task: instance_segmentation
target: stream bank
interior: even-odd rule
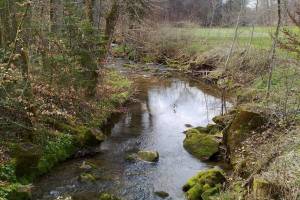
[[[79,199],[87,198],[92,199],[97,199],[97,194],[104,191],[128,200],[149,199],[161,199],[160,194],[169,199],[179,200],[184,199],[184,193],[181,188],[188,178],[195,175],[199,170],[210,168],[218,163],[201,161],[189,154],[183,147],[183,141],[185,137],[184,131],[189,127],[205,126],[212,122],[212,118],[220,113],[220,99],[208,88],[204,88],[196,82],[181,77],[159,78],[163,73],[158,73],[158,77],[152,76],[150,70],[141,74],[126,74],[131,77],[136,88],[135,101],[129,104],[126,112],[113,119],[103,131],[110,135],[107,140],[102,143],[100,153],[94,157],[71,160],[54,169],[52,173],[35,183],[34,199],[66,199],[70,198]],[[159,152],[159,162],[152,163],[131,159],[130,155],[141,150],[148,150]],[[115,65],[116,69],[123,70],[123,73],[129,73],[127,68],[120,68]]]
[[[300,195],[299,186],[300,177],[299,150],[300,143],[299,139],[299,99],[299,70],[292,63],[298,60],[289,61],[281,57],[276,62],[277,66],[273,75],[271,95],[267,98],[268,62],[268,51],[261,49],[252,49],[238,48],[233,52],[225,70],[226,59],[229,51],[228,47],[215,46],[211,50],[194,54],[181,54],[185,50],[181,48],[174,49],[163,46],[148,56],[146,47],[143,54],[135,56],[147,62],[162,62],[180,73],[187,74],[210,85],[217,87],[224,96],[229,96],[234,103],[233,112],[220,117],[214,122],[225,127],[222,132],[226,153],[225,159],[232,165],[233,170],[227,174],[227,181],[221,191],[213,198],[220,199],[298,199]],[[239,123],[246,125],[245,129],[239,127]],[[288,71],[285,64],[291,61]],[[210,72],[204,75],[200,72],[210,70]],[[287,83],[292,84],[290,88],[286,87]],[[254,123],[249,127],[247,123]],[[286,78],[288,73],[291,78]]]
[[[131,88],[131,82],[127,79],[116,72],[111,70],[104,70],[102,76],[103,78],[102,83],[105,91],[99,90],[98,92],[102,99],[86,98],[76,93],[74,89],[70,89],[61,93],[52,88],[48,85],[34,85],[35,95],[39,97],[35,103],[40,107],[39,113],[35,113],[35,127],[31,129],[24,127],[20,130],[17,123],[1,135],[1,144],[2,152],[5,156],[5,160],[1,162],[0,171],[0,199],[19,200],[23,200],[32,199],[32,194],[33,187],[32,182],[51,171],[56,166],[60,163],[73,157],[81,157],[98,151],[96,147],[104,141],[107,136],[99,129],[103,126],[113,113],[122,111],[121,106],[127,101],[133,92]],[[17,121],[26,121],[28,115],[24,113],[19,113]],[[12,137],[11,133],[16,133]],[[3,109],[12,109],[9,107]],[[18,112],[11,113],[17,114]]]

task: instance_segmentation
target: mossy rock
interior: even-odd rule
[[[14,190],[9,193],[7,197],[7,200],[31,200],[32,198],[32,185],[17,185],[14,189]]]
[[[156,151],[146,151],[142,150],[144,151],[139,151],[137,154],[138,158],[141,160],[149,162],[157,162],[159,159],[159,153]]]
[[[224,130],[224,142],[227,147],[228,152],[232,153],[232,150],[238,148],[242,142],[250,136],[255,131],[261,129],[265,125],[267,121],[265,117],[258,113],[253,112],[244,110],[240,110],[236,115],[232,122],[230,126]]]
[[[42,156],[42,149],[40,146],[30,143],[21,143],[16,146],[14,151],[14,155],[16,159],[16,167],[15,165],[16,172],[16,176],[20,178],[23,177],[27,176],[29,177],[37,171],[39,162]]]
[[[137,160],[138,157],[136,153],[131,153],[133,154],[128,154],[125,156],[125,160],[129,162],[133,162]]]
[[[167,192],[161,191],[156,191],[155,194],[159,197],[164,199],[170,196],[169,195]]]
[[[188,130],[187,132],[191,132],[196,130],[197,131],[204,134],[208,134],[213,135],[221,131],[222,131],[223,127],[217,124],[209,124],[205,127],[201,127],[203,126],[196,127]]]
[[[88,173],[84,173],[79,176],[79,181],[82,182],[88,183],[93,182],[97,181],[96,180],[96,176],[95,178],[92,174]]]
[[[77,140],[81,147],[82,146],[93,146],[98,145],[106,139],[106,137],[104,133],[100,130],[95,128],[93,129],[89,129],[85,127],[82,127],[78,129],[78,131]]]
[[[202,193],[201,198],[204,200],[212,200],[214,196],[219,194],[221,189],[221,185],[216,185],[218,186],[208,189]]]
[[[217,124],[209,124],[209,126],[208,124],[206,128],[208,133],[209,134],[214,135],[220,132],[220,130],[221,132],[223,128],[219,125]]]
[[[226,180],[223,174],[223,171],[219,169],[211,169],[203,171],[202,171],[195,176],[190,179],[183,187],[183,191],[184,191],[188,200],[200,200],[204,199],[205,200],[209,200],[211,196],[218,194],[221,189],[222,185]]]
[[[216,116],[212,119],[214,123],[215,123],[220,126],[224,128],[227,124],[229,124],[233,117],[231,114],[225,114],[227,115],[222,115]]]
[[[102,193],[101,195],[100,193],[99,200],[121,200],[119,198],[111,194],[107,193]]]
[[[219,151],[219,143],[218,143],[213,135],[210,135],[201,133],[196,129],[191,129],[186,133],[186,137],[184,141],[184,148],[190,153],[196,157],[202,160],[207,160],[209,159]]]
[[[254,178],[253,181],[253,191],[255,199],[260,200],[270,199],[272,186],[271,185],[268,181],[262,178]]]

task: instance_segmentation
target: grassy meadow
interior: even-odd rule
[[[217,47],[227,47],[231,45],[235,34],[235,27],[225,28],[207,28],[196,26],[179,28],[168,25],[162,27],[159,31],[159,37],[162,37],[160,41],[166,41],[161,43],[164,45],[177,46],[177,48],[188,54],[197,54],[205,52]],[[261,49],[266,50],[270,49],[272,45],[272,35],[275,31],[275,27],[254,27],[254,31],[252,27],[239,27],[237,34],[237,39],[235,47],[249,47],[250,43],[251,46],[257,49]],[[286,27],[294,31],[298,31],[295,27]],[[252,35],[252,30],[253,32],[253,38]]]

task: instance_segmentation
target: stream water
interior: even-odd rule
[[[173,78],[163,79],[141,76],[135,79],[135,83],[138,90],[137,101],[128,105],[128,111],[114,119],[109,126],[110,137],[105,142],[101,144],[101,153],[91,158],[85,158],[67,161],[54,169],[51,173],[43,177],[35,185],[34,199],[39,200],[61,199],[90,200],[97,199],[96,197],[101,191],[109,192],[125,200],[157,200],[162,199],[155,195],[155,191],[166,191],[170,196],[166,199],[180,200],[184,200],[184,195],[181,189],[182,185],[191,177],[201,170],[215,165],[202,162],[195,158],[184,150],[183,143],[185,136],[183,132],[187,129],[187,125],[198,126],[205,126],[210,123],[212,118],[220,113],[221,101],[200,85],[191,81],[179,78]],[[130,162],[125,159],[128,154],[140,150],[155,150],[159,152],[160,156],[158,163],[149,163],[141,161]],[[95,177],[97,181],[91,182],[85,182],[79,181],[79,175],[87,171]],[[83,162],[93,165],[94,169],[81,169]]]

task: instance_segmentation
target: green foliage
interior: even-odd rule
[[[71,156],[74,152],[75,150],[75,146],[73,137],[70,135],[65,134],[61,134],[59,135],[58,135],[57,139],[53,141],[49,141],[44,148],[44,153],[38,165],[39,172],[36,174],[38,175],[46,173],[58,163],[65,160]]]
[[[9,162],[11,163],[5,164],[0,166],[0,179],[1,181],[16,182],[17,180],[17,178],[15,172],[15,163],[13,162]]]

